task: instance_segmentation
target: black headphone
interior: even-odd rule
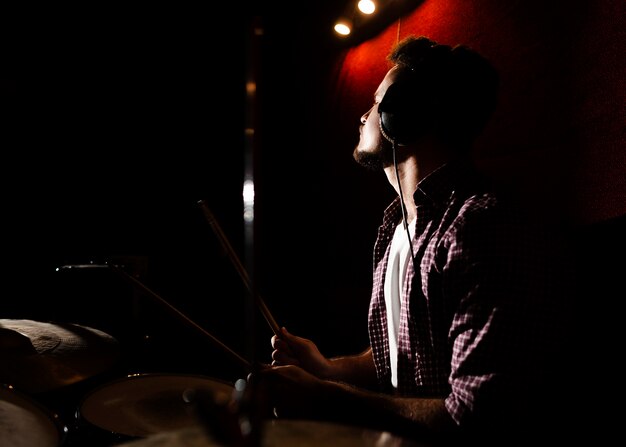
[[[378,106],[378,111],[380,118],[380,127],[382,135],[389,141],[398,145],[406,145],[414,142],[432,119],[429,115],[432,101],[419,85],[414,78],[395,82],[389,86]]]

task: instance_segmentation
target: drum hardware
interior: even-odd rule
[[[199,325],[182,312],[144,284],[140,280],[126,272],[123,267],[109,262],[104,264],[89,264],[67,265],[62,266],[57,269],[96,268],[107,268],[111,270],[135,287],[154,300],[173,316],[198,332],[216,346],[228,354],[240,365],[248,372],[251,367],[251,363],[238,354],[233,350],[208,331]]]
[[[262,422],[263,417],[256,408],[256,402],[252,401],[252,384],[243,379],[235,381],[235,388],[229,400],[215,399],[215,397],[202,392],[194,398],[198,422],[210,436],[222,445],[228,446],[253,447],[260,446]]]
[[[175,317],[193,328],[215,345],[227,353],[238,363],[247,370],[250,370],[251,364],[245,359],[234,351],[212,334],[192,320],[182,312],[146,286],[136,278],[130,275],[117,265],[110,265],[112,270],[137,287],[159,303]]]

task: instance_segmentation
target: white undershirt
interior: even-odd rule
[[[385,278],[384,291],[387,319],[391,373],[391,382],[393,387],[397,388],[398,383],[397,370],[398,346],[398,339],[402,292],[404,285],[408,263],[411,257],[409,247],[409,240],[402,221],[396,228],[391,244],[388,264]],[[415,218],[409,225],[409,231],[412,237],[415,232]]]

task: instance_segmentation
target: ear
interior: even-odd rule
[[[381,132],[386,139],[399,145],[406,145],[414,142],[427,127],[430,120],[427,115],[429,108],[429,103],[419,90],[417,81],[397,81],[389,86],[384,96],[378,106]]]

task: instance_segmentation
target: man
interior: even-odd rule
[[[479,441],[510,445],[559,423],[551,419],[546,393],[553,393],[555,367],[560,367],[562,324],[559,311],[557,263],[552,239],[542,234],[545,228],[530,207],[521,207],[507,191],[497,191],[472,165],[472,145],[492,114],[497,102],[498,75],[486,59],[465,46],[444,46],[427,38],[412,36],[398,43],[388,56],[391,66],[375,93],[374,106],[361,117],[360,138],[352,156],[361,166],[383,170],[398,195],[385,211],[374,248],[373,284],[368,323],[370,347],[358,355],[326,359],[312,341],[291,334],[284,328],[272,338],[272,366],[251,375],[264,407],[272,409],[277,417],[326,420],[391,431],[419,440],[438,442]]]

